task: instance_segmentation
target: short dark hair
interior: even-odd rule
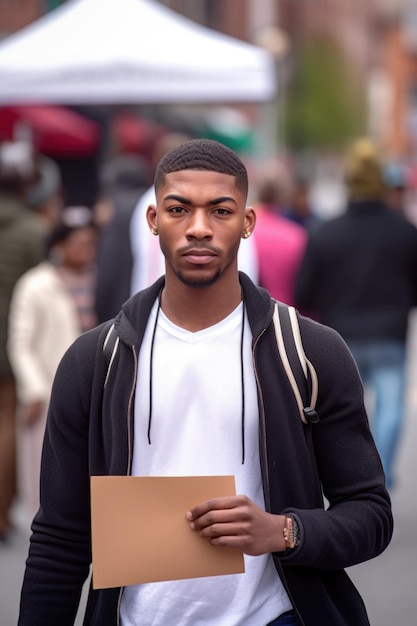
[[[236,187],[243,192],[246,198],[248,191],[248,174],[245,166],[239,157],[230,149],[217,141],[206,139],[193,139],[174,148],[163,157],[159,163],[156,170],[154,182],[155,192],[164,184],[166,175],[175,172],[185,170],[198,170],[213,171],[233,176],[235,180]]]
[[[73,232],[86,228],[91,228],[95,231],[96,227],[92,211],[88,207],[82,206],[73,206],[64,208],[61,214],[59,223],[55,227],[49,234],[47,238],[47,250],[49,251],[56,246],[67,240]]]

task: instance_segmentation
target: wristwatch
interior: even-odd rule
[[[299,526],[297,522],[294,517],[290,516],[286,516],[285,523],[283,531],[284,540],[286,545],[286,549],[292,549],[298,546],[300,541],[300,535]]]

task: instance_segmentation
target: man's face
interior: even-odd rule
[[[97,244],[97,238],[94,228],[89,226],[74,230],[61,244],[61,250],[66,266],[70,267],[76,270],[80,270],[86,268],[92,264],[96,258]]]
[[[255,219],[250,208],[245,210],[245,196],[236,186],[234,176],[209,171],[183,170],[167,174],[164,185],[157,191],[157,207],[148,207],[148,222],[150,227],[158,231],[161,249],[166,259],[166,270],[167,276],[172,273],[187,286],[202,287],[212,284],[225,273],[237,270],[237,256],[240,240],[246,231],[252,231]]]

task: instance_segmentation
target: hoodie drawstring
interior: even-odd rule
[[[242,320],[241,327],[240,350],[241,374],[241,426],[242,464],[244,464],[245,460],[245,391],[244,368],[244,354],[243,356],[244,344],[245,318],[245,309],[244,300],[242,300]],[[147,432],[148,444],[151,445],[151,434],[152,412],[153,407],[152,403],[153,397],[153,366],[154,346],[156,333],[161,305],[161,297],[159,296],[158,306],[152,335],[150,351],[150,367],[149,390],[149,404],[148,427]]]

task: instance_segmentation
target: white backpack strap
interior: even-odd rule
[[[286,307],[289,317],[293,340],[298,358],[297,363],[291,364],[288,355],[287,349],[285,344],[283,326],[281,322],[278,303],[275,301],[273,320],[278,348],[284,368],[288,377],[291,387],[295,396],[301,419],[304,423],[317,422],[319,418],[315,410],[318,394],[318,380],[316,372],[313,365],[307,358],[303,348],[297,315],[294,307]],[[309,404],[307,407],[293,371],[296,367],[301,370],[305,379],[307,388],[308,375],[311,381],[311,396],[309,399]]]
[[[318,396],[318,379],[316,371],[312,363],[308,360],[304,351],[297,315],[295,308],[291,306],[288,307],[294,339],[296,346],[298,355],[306,378],[307,378],[307,367],[311,380],[311,390],[310,407],[315,410]]]

